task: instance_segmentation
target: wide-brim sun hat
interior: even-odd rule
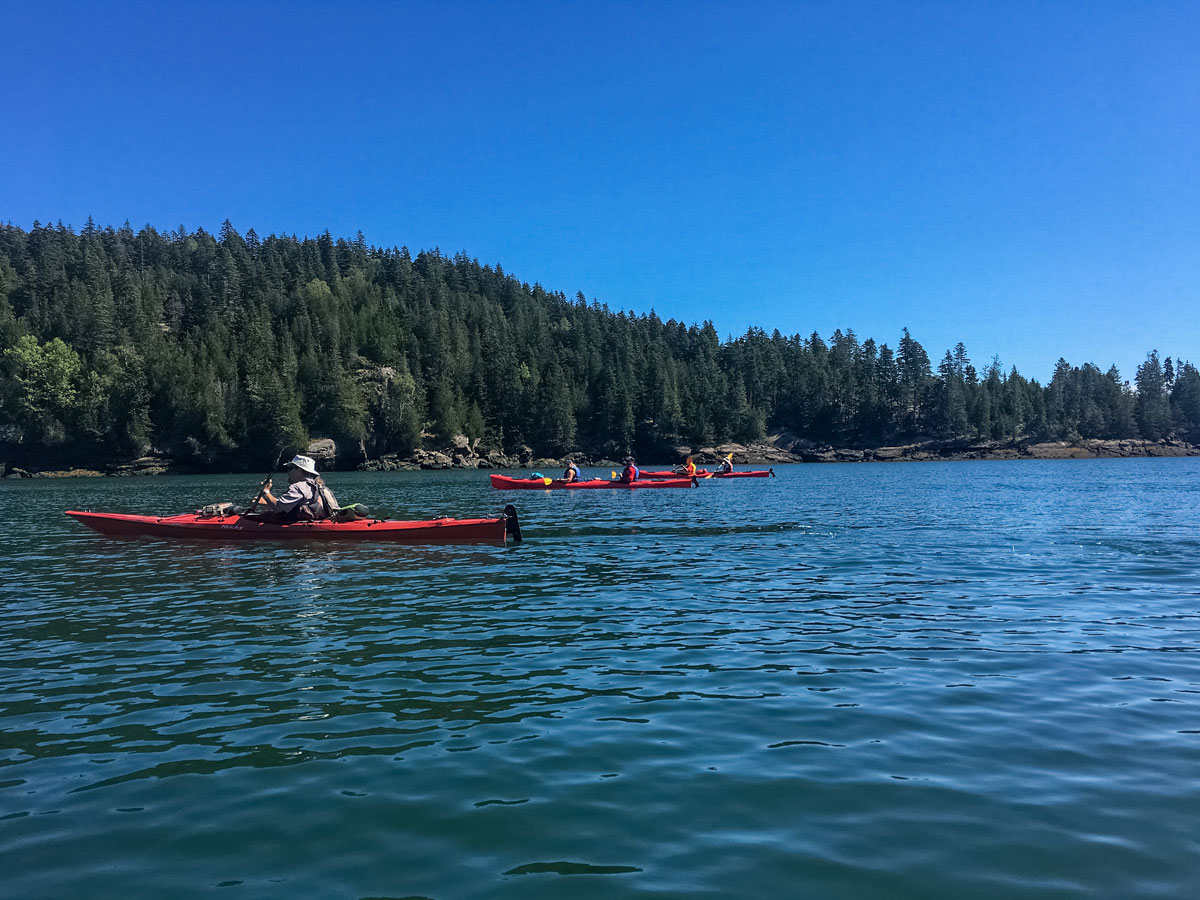
[[[308,456],[300,455],[296,455],[291,460],[288,465],[312,475],[318,475],[314,460]]]

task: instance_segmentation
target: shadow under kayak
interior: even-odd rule
[[[166,517],[71,511],[65,513],[96,531],[109,537],[150,537],[174,539],[259,540],[329,540],[418,544],[433,543],[505,543],[510,535],[515,543],[521,541],[520,525],[514,506],[507,505],[501,517],[470,519],[441,518],[421,521],[363,519],[347,522],[322,521],[279,524],[248,516],[204,517],[194,513]]]
[[[496,474],[489,475],[493,488],[507,490],[541,490],[564,489],[570,490],[603,489],[683,488],[695,486],[695,479],[676,477],[670,480],[654,480],[627,482],[612,480],[596,479],[568,482],[558,479],[534,478],[518,478]]]

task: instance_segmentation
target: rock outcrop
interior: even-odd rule
[[[333,439],[327,438],[317,438],[310,441],[306,449],[306,454],[314,459],[320,472],[336,468],[339,455],[337,443]]]

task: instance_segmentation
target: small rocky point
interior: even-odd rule
[[[1169,439],[1155,441],[1140,439],[1109,440],[1091,439],[1072,442],[986,441],[974,442],[964,441],[927,442],[872,448],[839,448],[826,444],[819,444],[787,434],[780,434],[749,445],[722,445],[716,448],[705,448],[696,458],[704,457],[706,461],[714,455],[719,457],[733,451],[735,463],[766,462],[865,462],[961,460],[1075,459],[1200,456],[1200,447],[1181,441]]]

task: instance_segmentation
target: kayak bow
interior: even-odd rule
[[[235,516],[204,518],[194,513],[166,517],[71,511],[65,513],[93,530],[110,537],[150,537],[176,539],[257,540],[293,540],[297,539],[386,542],[416,544],[433,543],[505,543],[510,534],[515,543],[522,540],[515,507],[507,505],[502,516],[495,518],[463,519],[443,518],[419,521],[365,519],[346,522],[322,521],[279,524],[248,516]]]

